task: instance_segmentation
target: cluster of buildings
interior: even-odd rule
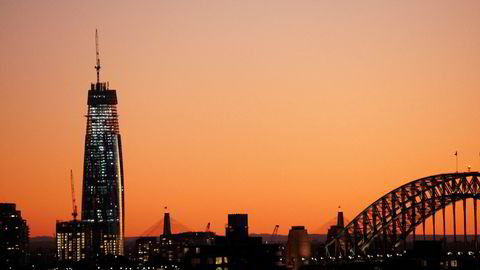
[[[156,237],[140,237],[136,239],[134,246],[134,252],[128,256],[109,254],[98,255],[94,254],[94,223],[77,220],[56,223],[55,259],[43,264],[28,263],[28,250],[29,230],[27,224],[14,204],[1,203],[0,208],[0,269],[150,269],[211,269],[215,270],[242,269],[284,269],[291,268],[298,269],[311,255],[310,242],[306,228],[299,226],[294,226],[290,231],[287,245],[283,243],[265,243],[261,237],[249,236],[248,214],[229,214],[224,236],[219,236],[210,231],[196,232],[172,233],[170,215],[167,211],[164,216],[164,225],[162,234]]]
[[[135,265],[136,269],[210,269],[214,270],[243,269],[300,269],[314,263],[314,258],[325,251],[321,249],[322,243],[313,244],[305,226],[293,226],[289,231],[287,243],[268,243],[260,237],[249,235],[248,214],[229,214],[224,236],[219,236],[210,231],[196,232],[172,233],[170,213],[166,212],[164,216],[163,232],[157,236],[140,237],[136,239],[133,251],[130,255],[128,265]],[[78,232],[92,230],[88,227],[83,228],[70,226],[75,222],[59,223],[57,225],[57,257],[59,261],[70,261],[72,266],[90,256],[89,250],[83,243],[88,242],[88,234]],[[65,231],[61,231],[63,226],[67,225]],[[87,223],[75,223],[79,224],[89,224]]]
[[[288,239],[280,241],[264,241],[261,237],[249,235],[248,214],[229,214],[224,236],[219,236],[210,231],[196,232],[172,233],[170,212],[164,214],[163,232],[157,236],[142,237],[136,238],[128,256],[109,254],[97,255],[93,253],[95,241],[92,240],[96,224],[74,219],[67,222],[57,222],[57,231],[54,257],[50,257],[42,265],[31,259],[35,257],[33,249],[29,249],[29,230],[26,222],[14,203],[0,203],[0,269],[50,269],[60,270],[91,269],[151,270],[170,269],[205,269],[210,270],[261,269],[323,270],[332,269],[429,269],[478,269],[478,260],[473,256],[455,256],[449,252],[446,257],[441,241],[416,241],[408,252],[391,256],[368,259],[354,258],[325,258],[325,246],[323,241],[315,241],[304,226],[294,226],[289,230]],[[338,234],[344,226],[343,213],[339,211],[336,224],[331,226],[325,239],[327,242]]]
[[[166,213],[164,219],[164,232],[158,237],[142,237],[136,240],[135,249],[135,259],[139,265],[156,269],[168,265],[174,265],[181,269],[212,269],[216,270],[239,269],[284,269],[285,265],[284,260],[284,246],[279,244],[264,244],[261,237],[255,237],[249,236],[248,214],[232,214],[228,215],[228,224],[225,229],[225,236],[218,236],[211,232],[192,232],[172,234],[170,230],[170,215]]]
[[[228,214],[228,224],[225,229],[225,236],[218,236],[211,232],[190,232],[172,235],[169,213],[165,213],[163,234],[156,237],[142,237],[135,242],[135,256],[126,261],[121,261],[125,254],[124,240],[125,226],[124,182],[122,147],[117,110],[117,99],[116,90],[110,89],[108,83],[100,81],[100,62],[97,46],[97,60],[95,68],[97,73],[97,81],[93,83],[88,91],[88,106],[85,142],[81,216],[78,220],[74,197],[72,221],[56,221],[55,257],[58,262],[56,269],[70,269],[88,262],[94,262],[95,268],[99,269],[108,260],[115,262],[106,264],[113,270],[113,265],[128,269],[133,265],[162,269],[168,267],[188,269],[212,269],[216,270],[239,269],[283,269],[290,263],[301,261],[310,254],[307,232],[303,227],[293,227],[289,239],[287,256],[285,246],[278,244],[264,244],[261,237],[249,237],[247,214]],[[14,204],[2,204],[0,210],[0,227],[2,231],[0,235],[0,265],[9,265],[15,257],[15,264],[12,269],[21,267],[25,262],[28,239],[28,228]]]

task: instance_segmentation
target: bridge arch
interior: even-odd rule
[[[452,204],[453,208],[454,237],[456,242],[455,203],[462,200],[465,212],[466,206],[466,199],[473,198],[474,206],[474,226],[475,234],[474,242],[477,243],[477,200],[480,196],[480,172],[466,172],[462,173],[452,173],[435,175],[415,180],[401,186],[393,190],[381,197],[366,208],[347,224],[344,229],[326,244],[327,256],[340,255],[344,256],[355,255],[365,256],[371,244],[379,244],[384,251],[389,253],[394,251],[402,242],[406,245],[406,241],[409,234],[413,233],[415,238],[415,228],[421,224],[425,233],[425,221],[431,216],[435,238],[435,214],[441,210],[443,223],[443,236],[445,236],[445,208]],[[466,230],[466,213],[464,212],[464,230]]]

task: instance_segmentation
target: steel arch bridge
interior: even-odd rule
[[[415,240],[415,227],[422,225],[425,238],[425,221],[432,216],[433,236],[435,240],[435,214],[441,210],[443,225],[443,236],[445,240],[445,208],[452,204],[454,241],[456,242],[456,221],[455,206],[457,201],[463,201],[464,237],[466,242],[467,238],[466,233],[467,216],[466,211],[466,199],[473,198],[473,205],[474,243],[477,244],[477,200],[480,196],[480,172],[466,172],[462,173],[452,173],[435,175],[415,180],[399,187],[381,197],[356,216],[345,228],[326,244],[327,256],[365,256],[374,245],[376,251],[378,244],[384,252],[392,252],[403,243],[405,247],[407,236],[412,233]]]

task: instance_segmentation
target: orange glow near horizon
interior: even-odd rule
[[[95,28],[100,30],[101,79],[117,90],[125,169],[126,236],[138,236],[162,218],[164,206],[168,206],[173,218],[192,230],[203,230],[209,221],[214,231],[223,235],[228,213],[248,213],[250,233],[271,233],[276,223],[280,225],[279,233],[286,234],[292,225],[305,225],[309,232],[327,233],[324,224],[331,221],[340,204],[348,220],[387,192],[409,181],[435,174],[455,171],[455,150],[459,153],[459,170],[480,170],[480,108],[480,1],[474,1],[313,1],[144,1],[140,3],[125,1],[88,1],[76,4],[51,1],[5,1],[0,4],[1,39],[0,46],[0,202],[14,202],[27,220],[33,236],[53,235],[57,219],[71,219],[70,168],[74,171],[77,204],[80,208],[87,90],[95,79]],[[461,209],[456,233],[463,233]],[[441,233],[441,224],[437,218],[437,233]]]

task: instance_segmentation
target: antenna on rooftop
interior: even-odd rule
[[[97,28],[95,34],[96,52],[96,64],[95,68],[97,73],[97,83],[101,82],[100,81],[99,77],[99,73],[101,68],[100,64],[99,51],[99,42],[98,35],[98,31]]]

